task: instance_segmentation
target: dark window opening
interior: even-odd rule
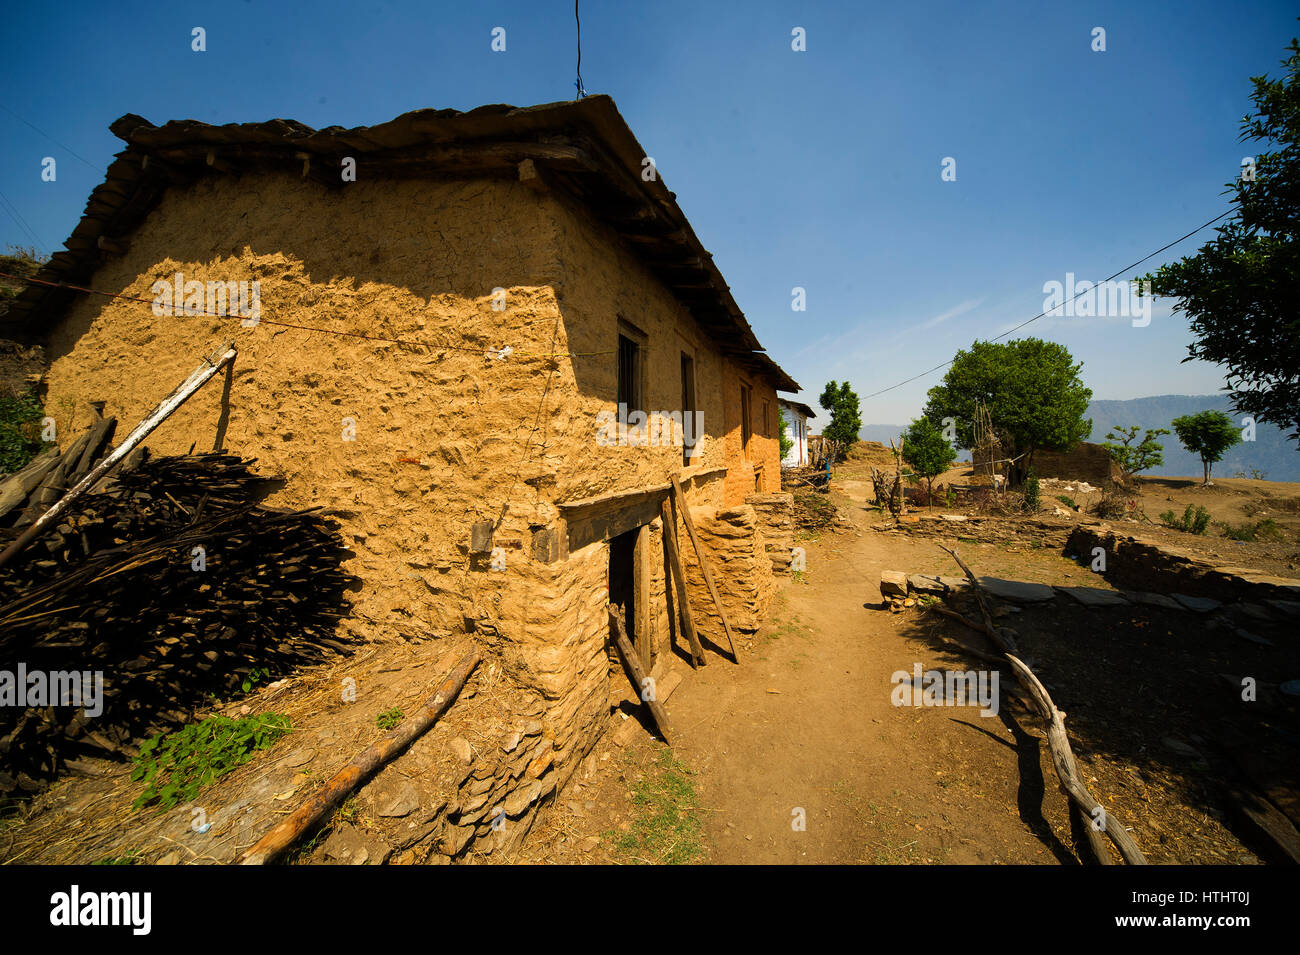
[[[694,449],[693,444],[700,434],[694,418],[695,406],[695,378],[693,358],[682,352],[681,359],[682,405],[683,449],[683,466],[689,466]]]
[[[640,346],[636,342],[620,333],[618,340],[618,373],[617,396],[620,420],[625,424],[629,414],[640,409],[641,392],[640,371]]]
[[[743,454],[747,459],[750,455],[751,423],[750,407],[751,397],[751,388],[746,385],[741,385],[740,392],[741,427],[742,449]]]

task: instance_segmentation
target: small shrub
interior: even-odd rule
[[[159,733],[142,745],[131,775],[131,780],[144,781],[146,789],[133,803],[134,810],[156,801],[160,811],[194,799],[199,790],[250,759],[255,751],[268,748],[292,728],[288,717],[281,714],[267,713],[237,720],[216,715],[170,734]]]
[[[399,708],[393,708],[380,714],[377,718],[377,724],[381,730],[391,730],[395,728],[403,721],[404,717],[403,711]]]
[[[271,673],[268,668],[259,668],[255,667],[245,676],[241,682],[241,691],[247,694],[262,680]]]
[[[1252,524],[1246,523],[1237,527],[1224,523],[1223,527],[1225,536],[1233,540],[1251,542],[1259,540],[1270,541],[1283,540],[1283,534],[1281,530],[1272,518],[1267,518]]]
[[[1036,513],[1040,507],[1040,484],[1035,470],[1031,468],[1025,481],[1022,491],[1024,510],[1028,513]]]
[[[1062,494],[1055,497],[1058,501],[1075,510],[1078,510],[1078,506],[1074,499],[1068,495]]]
[[[1195,506],[1189,503],[1181,519],[1175,516],[1172,510],[1164,512],[1160,515],[1161,520],[1167,525],[1174,529],[1197,535],[1204,535],[1210,522],[1210,513],[1202,506]]]

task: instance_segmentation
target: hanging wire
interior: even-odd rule
[[[575,21],[577,28],[577,61],[575,86],[577,91],[577,99],[582,99],[587,95],[581,76],[581,31],[579,13],[579,0],[575,0]]]

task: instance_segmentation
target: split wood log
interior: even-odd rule
[[[339,771],[315,794],[238,858],[234,864],[257,865],[272,863],[282,856],[296,840],[313,828],[325,815],[383,767],[403,753],[441,717],[455,700],[472,672],[482,659],[477,649],[467,653],[448,674],[432,697],[422,708],[379,741],[365,750]]]
[[[1064,724],[1064,715],[1055,705],[1050,695],[1032,671],[1013,651],[1014,643],[993,624],[977,578],[956,551],[940,545],[958,564],[969,580],[984,619],[984,631],[992,642],[1003,651],[1018,681],[1031,695],[1040,714],[1047,723],[1047,737],[1053,761],[1062,789],[1083,814],[1082,822],[1086,829],[1091,848],[1101,864],[1109,864],[1109,856],[1093,825],[1096,820],[1128,864],[1145,865],[1147,860],[1121,822],[1104,808],[1088,789],[1079,772]]]
[[[0,481],[0,518],[23,503],[34,490],[42,484],[51,471],[55,469],[62,458],[56,448],[51,448],[36,457],[21,470]]]
[[[58,519],[75,501],[107,474],[196,391],[237,355],[233,343],[226,343],[212,356],[206,357],[198,368],[137,425],[124,441],[75,484],[62,498],[43,514],[0,554],[0,568],[4,565]]]
[[[733,662],[739,663],[727,614],[715,585],[706,556],[695,530],[689,510],[689,506],[677,476],[673,474],[671,481],[674,501],[679,505],[681,516],[699,563],[705,583],[711,595],[722,622]]]
[[[671,744],[673,735],[667,712],[659,701],[654,682],[647,673],[626,635],[621,622],[611,606],[608,610],[611,628],[615,636],[615,643],[630,679],[638,696],[646,703],[665,743]],[[646,690],[650,690],[650,698],[646,700],[645,695]]]
[[[704,654],[696,633],[687,599],[686,584],[683,565],[677,543],[675,529],[675,520],[671,511],[669,502],[666,498],[661,504],[661,513],[663,525],[663,546],[669,562],[671,575],[674,579],[681,628],[687,636],[693,659],[693,665],[697,667],[706,665]]]

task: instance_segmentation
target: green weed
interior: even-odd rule
[[[145,783],[145,790],[133,803],[133,810],[156,802],[160,811],[194,799],[199,790],[250,759],[255,751],[268,748],[292,728],[288,717],[280,714],[268,713],[237,720],[221,716],[214,716],[170,734],[159,733],[142,745],[130,778]]]

